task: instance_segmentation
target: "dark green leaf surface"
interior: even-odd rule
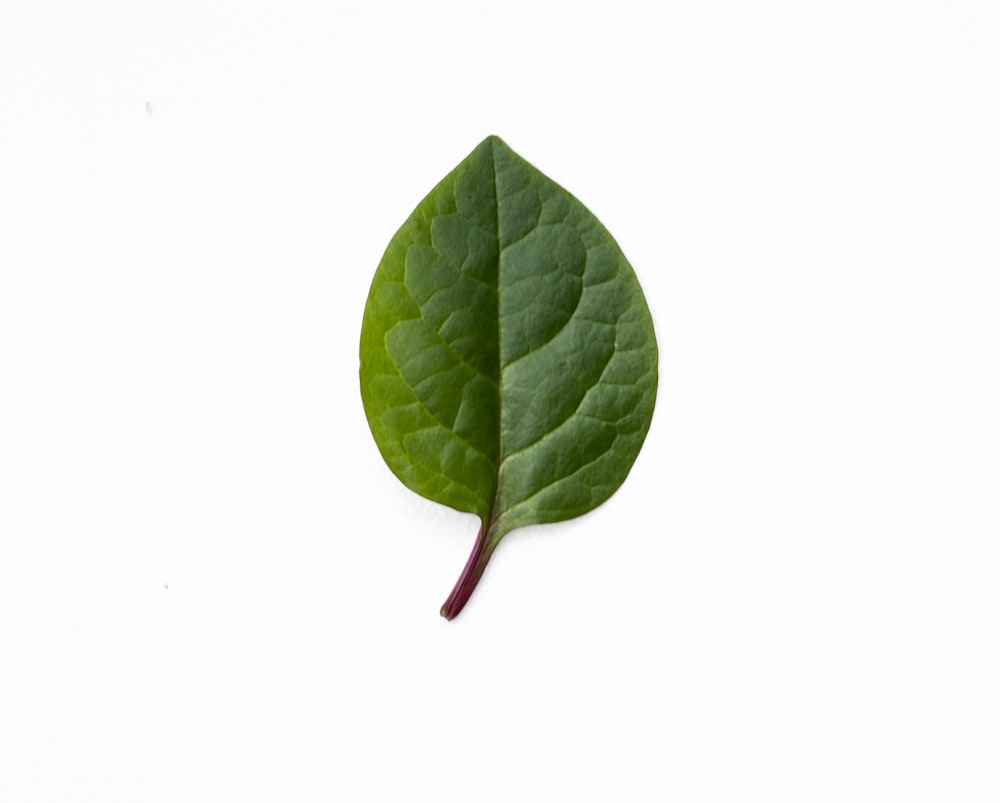
[[[634,273],[611,235],[580,202],[513,152],[497,137],[488,137],[429,193],[391,240],[373,280],[364,315],[361,338],[361,393],[371,431],[388,466],[408,487],[427,498],[479,516],[482,523],[475,550],[442,614],[452,619],[466,602],[499,540],[517,526],[571,519],[600,505],[620,486],[635,460],[651,421],[657,385],[657,351],[650,313]]]

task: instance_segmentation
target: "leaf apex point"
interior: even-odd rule
[[[501,146],[505,148],[509,148],[501,137],[495,134],[489,134],[484,140],[482,144],[491,146],[492,147]]]

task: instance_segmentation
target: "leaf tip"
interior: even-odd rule
[[[510,150],[508,145],[498,135],[490,134],[482,141],[479,147],[488,148],[495,152],[497,149]]]

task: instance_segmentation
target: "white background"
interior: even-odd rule
[[[1000,799],[1000,510],[1000,9],[995,2],[386,3],[3,2],[0,23],[0,801],[123,801],[995,801]],[[622,490],[601,509],[572,523],[517,531],[503,543],[467,610],[451,624],[437,615],[473,544],[477,522],[410,494],[383,465],[365,423],[357,383],[357,344],[368,283],[390,237],[425,193],[491,132],[580,198],[617,237],[645,288],[662,351],[659,403],[644,450]]]

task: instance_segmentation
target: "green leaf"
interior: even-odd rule
[[[599,506],[623,483],[649,428],[657,388],[657,350],[651,317],[634,272],[611,235],[579,201],[516,154],[499,137],[488,137],[431,191],[392,238],[374,276],[363,319],[360,349],[361,396],[371,430],[385,462],[402,482],[421,496],[479,516],[482,524],[472,555],[441,614],[450,619],[461,612],[501,538],[517,526],[571,519]]]

